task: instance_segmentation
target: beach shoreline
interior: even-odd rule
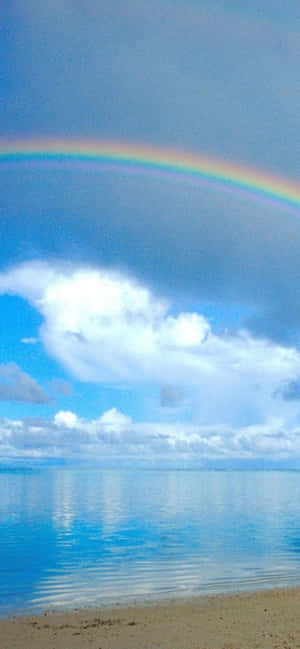
[[[299,615],[300,587],[287,587],[255,591],[202,595],[185,598],[162,599],[154,602],[138,602],[134,604],[75,609],[57,612],[49,611],[37,614],[13,615],[7,618],[0,619],[0,649],[223,649],[295,649],[300,646],[300,620]]]

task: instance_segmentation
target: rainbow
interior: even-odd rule
[[[0,164],[9,163],[31,163],[38,164],[61,163],[65,165],[71,163],[83,165],[92,164],[126,169],[133,173],[154,173],[164,176],[176,176],[194,181],[201,180],[220,185],[225,188],[244,191],[257,198],[266,198],[294,208],[300,208],[300,185],[285,178],[239,164],[226,159],[219,159],[200,154],[188,153],[181,151],[159,148],[142,144],[108,141],[47,138],[43,139],[0,139]]]

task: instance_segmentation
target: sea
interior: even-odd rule
[[[109,470],[86,467],[13,467],[0,469],[0,616],[31,612],[149,601],[203,594],[300,585],[300,473],[283,471]]]

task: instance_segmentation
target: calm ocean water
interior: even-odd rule
[[[35,470],[21,469],[0,470],[0,614],[4,615],[19,611],[39,610],[110,603],[241,589],[300,584],[300,473],[278,472],[120,471],[116,470],[44,468]]]

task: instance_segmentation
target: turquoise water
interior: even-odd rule
[[[111,471],[88,469],[40,468],[0,470],[0,614],[5,615],[16,612],[83,606],[223,591],[300,584],[300,473],[278,472]]]

